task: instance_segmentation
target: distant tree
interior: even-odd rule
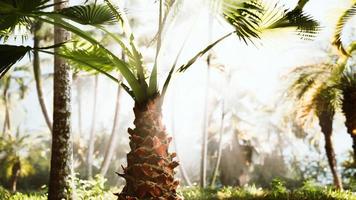
[[[41,32],[42,23],[38,22],[39,23],[34,23],[32,27],[33,35],[33,47],[35,48],[33,52],[33,68],[34,76],[36,87],[37,95],[38,99],[41,109],[43,115],[46,123],[46,124],[52,134],[52,124],[48,111],[45,101],[45,98],[43,92],[42,80],[42,76],[40,62],[41,62],[39,52],[39,51],[35,49],[40,47],[40,42],[45,40],[47,38],[45,37],[50,37],[49,35],[53,36],[52,34],[46,35],[44,35],[48,33],[43,33],[43,28]]]
[[[334,183],[337,188],[342,189],[342,182],[337,171],[337,167],[333,144],[332,143],[332,125],[335,112],[342,110],[345,114],[346,120],[345,124],[354,141],[353,147],[356,154],[356,141],[353,132],[356,128],[353,121],[353,117],[356,113],[354,109],[354,98],[353,96],[355,92],[353,87],[355,87],[354,82],[355,78],[353,72],[348,72],[346,67],[348,58],[342,55],[341,57],[328,63],[323,63],[309,66],[297,67],[291,74],[292,82],[289,88],[289,96],[296,101],[298,111],[297,111],[302,118],[310,114],[314,115],[318,118],[320,127],[325,139],[325,149],[332,174],[334,179]],[[355,48],[353,44],[351,44],[348,52],[352,52]]]
[[[0,177],[9,180],[9,187],[13,193],[17,191],[17,185],[19,177],[23,177],[28,175],[34,170],[32,166],[29,161],[29,154],[23,153],[28,151],[30,147],[30,143],[28,141],[32,140],[29,135],[21,136],[17,134],[13,135],[9,134],[0,138],[0,169],[1,173]]]

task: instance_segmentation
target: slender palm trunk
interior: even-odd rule
[[[98,75],[95,75],[94,92],[94,96],[93,109],[91,127],[89,141],[87,156],[87,166],[88,178],[91,179],[92,177],[92,172],[93,160],[94,152],[95,136],[96,120],[97,110],[97,106],[98,88]]]
[[[83,133],[82,128],[82,87],[81,82],[79,77],[76,77],[77,87],[77,96],[78,112],[78,126],[79,138],[81,137]]]
[[[222,149],[224,128],[225,110],[225,103],[223,99],[222,106],[222,110],[221,121],[219,133],[219,137],[218,152],[217,159],[214,168],[211,184],[211,187],[214,187],[215,185],[215,184],[219,170],[222,154]]]
[[[71,131],[71,72],[70,67],[65,60],[55,55],[54,60],[54,93],[53,118],[52,147],[50,176],[48,196],[48,200],[53,200],[72,199],[71,191],[73,189],[69,179],[72,174],[72,154]],[[54,28],[54,43],[56,44],[68,41],[70,38],[70,33],[56,26]],[[64,2],[61,0],[54,0],[55,6],[55,10],[60,10],[68,5],[68,1]],[[58,49],[54,50],[58,52]]]
[[[121,87],[119,84],[117,91],[116,102],[115,109],[114,120],[112,129],[108,146],[107,146],[104,157],[104,161],[103,162],[100,170],[100,174],[103,176],[105,176],[107,172],[111,162],[112,158],[114,154],[114,151],[116,147],[116,145],[118,134],[117,132],[118,128],[119,117],[120,103],[121,91]]]
[[[3,98],[5,111],[5,117],[3,127],[3,133],[4,135],[7,131],[8,129],[9,131],[11,130],[10,113],[9,103],[8,101],[9,97],[8,92],[10,85],[11,78],[12,77],[8,76],[5,82],[3,94]]]
[[[46,123],[51,133],[52,131],[52,123],[49,116],[46,105],[43,93],[42,87],[41,72],[40,63],[39,52],[35,49],[33,53],[34,54],[33,63],[33,67],[34,75],[36,86],[38,100],[41,108],[42,113],[44,117]],[[33,37],[34,43],[34,48],[40,47],[39,46],[40,39],[39,37],[39,33],[38,33],[41,27],[41,23],[36,23],[34,26],[34,39]]]
[[[17,160],[12,167],[12,173],[10,181],[11,186],[11,190],[12,192],[16,192],[17,188],[17,181],[20,174],[21,168],[21,164],[19,160]]]
[[[325,149],[328,161],[333,177],[334,184],[337,189],[341,189],[343,188],[341,179],[338,173],[337,168],[337,163],[336,161],[334,149],[332,141],[332,131],[333,113],[331,114],[327,112],[323,112],[319,117],[319,124],[320,126],[325,139]]]
[[[353,156],[355,166],[356,164],[356,89],[352,88],[348,89],[350,90],[344,91],[344,98],[342,106],[342,109],[345,115],[346,120],[345,123],[347,130],[351,137],[353,142],[352,146],[353,150]]]
[[[208,141],[208,102],[209,92],[210,72],[210,56],[208,56],[208,61],[207,59],[208,66],[206,78],[206,84],[205,99],[205,103],[203,115],[203,124],[202,143],[201,155],[200,170],[200,187],[204,188],[205,186],[206,188],[207,165],[207,161]]]
[[[167,137],[166,129],[162,122],[161,103],[159,96],[144,103],[140,104],[136,103],[134,109],[135,117],[134,124],[136,129],[129,129],[128,131],[130,135],[130,146],[131,150],[127,155],[127,167],[123,167],[123,174],[118,174],[126,180],[126,184],[122,191],[118,196],[118,200],[145,199],[157,199],[176,200],[181,199],[177,194],[176,189],[180,182],[174,179],[174,168],[178,167],[178,162],[172,160],[177,155],[174,153],[169,153],[168,148],[172,138]]]

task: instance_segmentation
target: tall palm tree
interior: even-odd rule
[[[131,151],[127,155],[127,167],[123,167],[123,174],[118,174],[126,180],[126,185],[117,198],[121,199],[180,199],[176,193],[176,189],[179,183],[174,177],[174,169],[179,164],[174,160],[175,154],[167,152],[171,141],[162,122],[162,114],[161,110],[165,95],[171,79],[174,73],[177,62],[174,63],[160,91],[157,78],[158,60],[162,39],[162,33],[166,24],[164,20],[176,1],[158,1],[159,7],[159,14],[156,57],[153,69],[149,73],[143,62],[141,54],[136,46],[134,36],[131,30],[125,13],[119,10],[107,0],[105,5],[98,5],[94,4],[69,7],[56,12],[41,12],[43,2],[49,2],[45,0],[30,1],[20,1],[24,4],[31,4],[31,6],[21,7],[27,9],[16,9],[16,16],[11,12],[5,12],[4,15],[16,21],[3,29],[7,34],[17,22],[26,22],[28,18],[33,18],[59,26],[72,32],[87,41],[90,45],[79,46],[67,44],[62,52],[57,51],[54,53],[43,48],[38,49],[42,52],[58,55],[68,59],[72,62],[80,63],[97,70],[120,84],[136,103],[133,109],[135,116],[134,129],[129,129]],[[197,54],[190,60],[179,68],[178,72],[185,71],[194,64],[197,59],[201,57],[212,48],[229,36],[236,35],[245,42],[251,41],[255,38],[259,38],[260,32],[264,30],[288,27],[297,27],[304,36],[316,31],[317,23],[308,16],[305,16],[299,6],[292,10],[283,10],[266,17],[263,5],[254,0],[235,1],[231,0],[223,0],[218,7],[224,17],[235,29],[217,40]],[[125,52],[128,62],[123,61],[105,47],[91,35],[72,25],[70,21],[86,25],[92,25],[96,28],[108,34]],[[0,45],[0,71],[2,75],[17,61],[34,48],[26,46]],[[122,24],[127,37],[121,37],[110,32],[101,25],[115,21]],[[106,71],[108,69],[117,69],[122,75],[125,82],[120,82]],[[11,2],[2,0],[0,3],[5,3],[9,8],[18,7]]]
[[[353,117],[356,113],[353,107],[354,89],[353,74],[347,73],[345,76],[348,57],[342,56],[337,59],[332,59],[331,63],[325,63],[309,66],[297,67],[292,73],[293,77],[292,82],[288,90],[290,95],[296,102],[299,116],[304,117],[310,114],[314,115],[318,118],[320,127],[325,139],[325,149],[332,174],[334,179],[334,183],[337,188],[342,189],[342,182],[337,171],[337,167],[333,144],[332,143],[332,125],[335,112],[342,110],[345,114],[346,120],[345,124],[348,129],[349,134],[352,136],[354,142],[353,147],[356,154],[356,136],[354,136],[353,132],[356,128],[353,124]],[[353,43],[351,44],[347,52],[351,53],[356,49]]]
[[[71,126],[71,78],[72,76],[69,64],[66,59],[65,59],[55,54],[59,52],[59,49],[55,49],[54,65],[53,110],[52,144],[50,176],[48,194],[48,199],[54,200],[67,199],[72,199],[71,192],[72,192],[71,185],[68,179],[72,174],[72,159]],[[69,41],[70,39],[70,33],[60,26],[56,25],[54,27],[54,43],[57,44]],[[55,12],[64,9],[68,6],[68,2],[63,2],[60,0],[54,0],[54,8]],[[57,20],[53,21],[57,23]]]

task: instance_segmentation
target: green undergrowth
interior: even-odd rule
[[[184,188],[180,189],[179,193],[186,200],[356,200],[356,195],[349,191],[337,191],[331,188],[320,186],[311,182],[306,182],[302,187],[293,190],[287,189],[281,181],[276,180],[272,182],[270,189],[264,189],[253,186],[247,186],[239,188],[235,187],[226,187],[215,189],[210,188],[206,189],[201,189],[196,187]],[[76,190],[76,196],[75,200],[113,200],[117,197],[113,195],[113,191],[117,191],[117,189],[108,190],[103,187],[102,180],[90,181],[82,181],[76,180],[78,188]],[[0,200],[46,200],[47,198],[45,192],[40,192],[28,194],[20,193],[11,194],[10,192],[0,187]]]
[[[241,188],[231,187],[227,187],[216,189],[209,188],[203,190],[199,188],[185,188],[181,190],[182,197],[183,195],[185,200],[356,200],[356,194],[349,191],[338,191],[331,188],[319,186],[311,182],[307,182],[301,187],[297,189],[291,190],[287,189],[281,181],[276,180],[272,182],[271,189],[266,189],[258,188],[254,186],[246,186]]]

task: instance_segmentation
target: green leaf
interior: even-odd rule
[[[102,4],[98,5],[94,4],[91,4],[87,5],[82,5],[65,8],[59,11],[58,13],[75,22],[86,25],[96,25],[111,24],[117,21],[115,15],[112,11],[109,6]]]
[[[1,0],[0,3],[0,38],[6,38],[14,31],[16,27],[20,26],[24,26],[28,29],[31,29],[32,22],[27,15],[28,14],[37,12],[41,10],[43,6],[47,4],[50,0],[30,0],[32,1],[26,0]]]
[[[263,9],[260,3],[256,0],[246,0],[242,1],[228,0],[222,0],[221,4],[222,14],[227,22],[235,28],[235,32],[240,39],[247,43],[248,39],[251,43],[253,38],[259,38],[259,32],[258,28],[261,21],[261,14],[263,13]]]
[[[100,47],[83,42],[76,42],[71,44],[74,44],[72,45],[68,45],[61,48],[60,49],[60,53],[69,57],[72,57],[76,59],[74,60],[72,59],[68,61],[71,63],[71,66],[78,70],[86,71],[92,73],[93,73],[97,72],[97,68],[100,68],[100,71],[109,72],[115,70],[115,64],[112,62],[111,57],[106,54]],[[90,63],[91,65],[92,66],[97,66],[95,70],[93,67],[92,67],[83,64],[82,62],[78,63],[77,60],[85,60],[86,63]]]
[[[185,71],[197,61],[197,59],[201,57],[216,45],[228,37],[232,35],[236,31],[229,33],[220,38],[211,44],[209,45],[201,51],[199,52],[185,64],[181,66],[178,70],[179,72],[183,72]]]
[[[275,7],[274,9],[268,10],[268,11],[265,15],[271,16],[267,18],[264,18],[262,24],[264,24],[263,28],[267,30],[270,29],[289,28],[293,27],[296,28],[299,33],[302,37],[303,38],[308,39],[315,36],[315,34],[319,32],[320,28],[319,23],[310,16],[305,14],[298,6],[295,9],[291,10],[285,10],[280,14],[279,14],[281,7]],[[279,16],[276,20],[275,16]],[[269,14],[267,13],[270,12]]]
[[[88,33],[79,29],[79,28],[74,26],[69,23],[62,20],[60,15],[52,14],[47,14],[46,16],[51,19],[47,19],[42,17],[32,16],[35,18],[44,22],[51,24],[56,25],[65,29],[75,34],[91,43],[91,44],[96,45],[102,49],[107,55],[111,57],[112,61],[119,70],[122,75],[126,80],[130,86],[132,90],[135,95],[135,101],[140,102],[142,102],[146,100],[146,98],[142,89],[138,81],[135,76],[129,68],[125,62],[120,59],[110,51],[103,46],[100,42],[95,39]]]
[[[352,7],[346,10],[339,19],[337,23],[334,35],[333,44],[334,45],[336,46],[343,55],[350,56],[350,54],[344,47],[342,43],[342,33],[344,29],[345,26],[350,19],[356,15],[356,2]]]
[[[5,45],[0,45],[0,78],[2,78],[7,71],[17,62],[22,59],[25,55],[31,51],[31,47],[27,46],[23,46]]]

